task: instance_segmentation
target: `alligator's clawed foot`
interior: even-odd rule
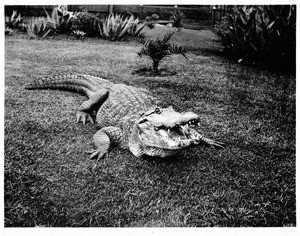
[[[85,153],[90,154],[91,154],[90,157],[91,160],[98,160],[104,158],[106,156],[108,156],[108,153],[98,149],[96,150],[94,150],[85,152]]]
[[[226,144],[218,141],[214,141],[214,142],[213,146],[218,149],[224,149],[226,146]]]
[[[223,149],[225,148],[226,144],[218,141],[206,138],[205,141],[211,146],[217,149]]]
[[[86,124],[86,122],[90,122],[90,123],[94,124],[94,120],[93,119],[88,113],[80,111],[77,111],[76,118],[77,118],[76,122],[79,123],[81,120],[83,124]]]

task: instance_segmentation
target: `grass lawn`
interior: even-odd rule
[[[184,29],[173,36],[172,41],[187,47],[190,51],[187,60],[181,56],[172,56],[161,63],[162,67],[175,71],[176,75],[160,77],[131,74],[140,68],[151,65],[151,60],[137,57],[136,53],[141,47],[133,43],[114,43],[97,39],[87,39],[83,42],[60,37],[43,40],[28,40],[27,36],[19,34],[5,38],[5,210],[5,227],[26,226],[94,226],[186,226],[296,226],[295,185],[295,76],[270,72],[241,65],[216,55],[212,52],[221,48],[214,35],[209,31],[196,31]],[[89,74],[103,77],[113,81],[148,89],[161,99],[163,105],[172,105],[179,111],[191,110],[198,114],[202,122],[201,131],[203,135],[227,143],[227,149],[220,150],[198,147],[184,151],[179,155],[165,160],[156,158],[136,158],[127,150],[113,147],[108,158],[91,162],[85,152],[93,148],[92,136],[97,130],[96,125],[75,124],[76,109],[87,98],[71,92],[42,90],[28,91],[24,89],[26,83],[42,77],[72,72]],[[162,35],[168,28],[157,27],[148,35]]]

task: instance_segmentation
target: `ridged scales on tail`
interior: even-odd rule
[[[148,90],[120,84],[116,84],[104,79],[88,75],[83,75],[73,74],[71,75],[60,75],[35,81],[27,85],[25,89],[55,89],[72,91],[86,95],[88,98],[78,109],[76,116],[78,121],[84,123],[88,122],[95,123],[92,114],[96,113],[95,120],[100,129],[94,136],[94,142],[98,148],[91,154],[91,158],[101,158],[106,154],[113,143],[120,145],[123,148],[128,148],[136,156],[147,155],[164,157],[172,155],[189,146],[203,144],[223,148],[224,144],[220,142],[205,138],[191,127],[200,125],[200,119],[196,114],[191,112],[183,113],[176,112],[172,107],[162,108],[155,105],[157,101]]]

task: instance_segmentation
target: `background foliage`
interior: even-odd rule
[[[296,5],[270,6],[251,6],[235,7],[232,12],[228,14],[217,28],[216,31],[220,37],[226,52],[236,59],[244,60],[252,62],[261,63],[261,62],[282,67],[291,66],[295,69],[296,36]]]
[[[82,12],[77,12],[75,13],[75,17],[71,19],[72,26],[72,30],[79,30],[85,32],[87,36],[93,37],[98,36],[99,36],[99,32],[98,25],[100,23],[100,19],[95,15],[86,11],[80,11]]]

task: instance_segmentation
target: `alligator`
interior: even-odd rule
[[[108,154],[109,149],[112,144],[117,144],[122,148],[129,149],[135,156],[139,157],[143,155],[164,157],[171,156],[186,148],[197,145],[201,145],[212,146],[218,148],[224,148],[225,144],[221,142],[206,138],[194,129],[200,125],[200,119],[198,115],[191,111],[182,113],[175,111],[172,106],[166,107],[165,108],[158,106],[158,102],[155,98],[148,90],[122,84],[115,84],[108,80],[93,76],[76,74],[67,74],[48,77],[29,83],[25,88],[30,90],[35,89],[53,89],[66,90],[80,93],[88,97],[88,100],[82,103],[76,114],[77,122],[97,124],[100,128],[93,136],[96,149],[91,152],[90,159],[98,159],[103,157]]]

